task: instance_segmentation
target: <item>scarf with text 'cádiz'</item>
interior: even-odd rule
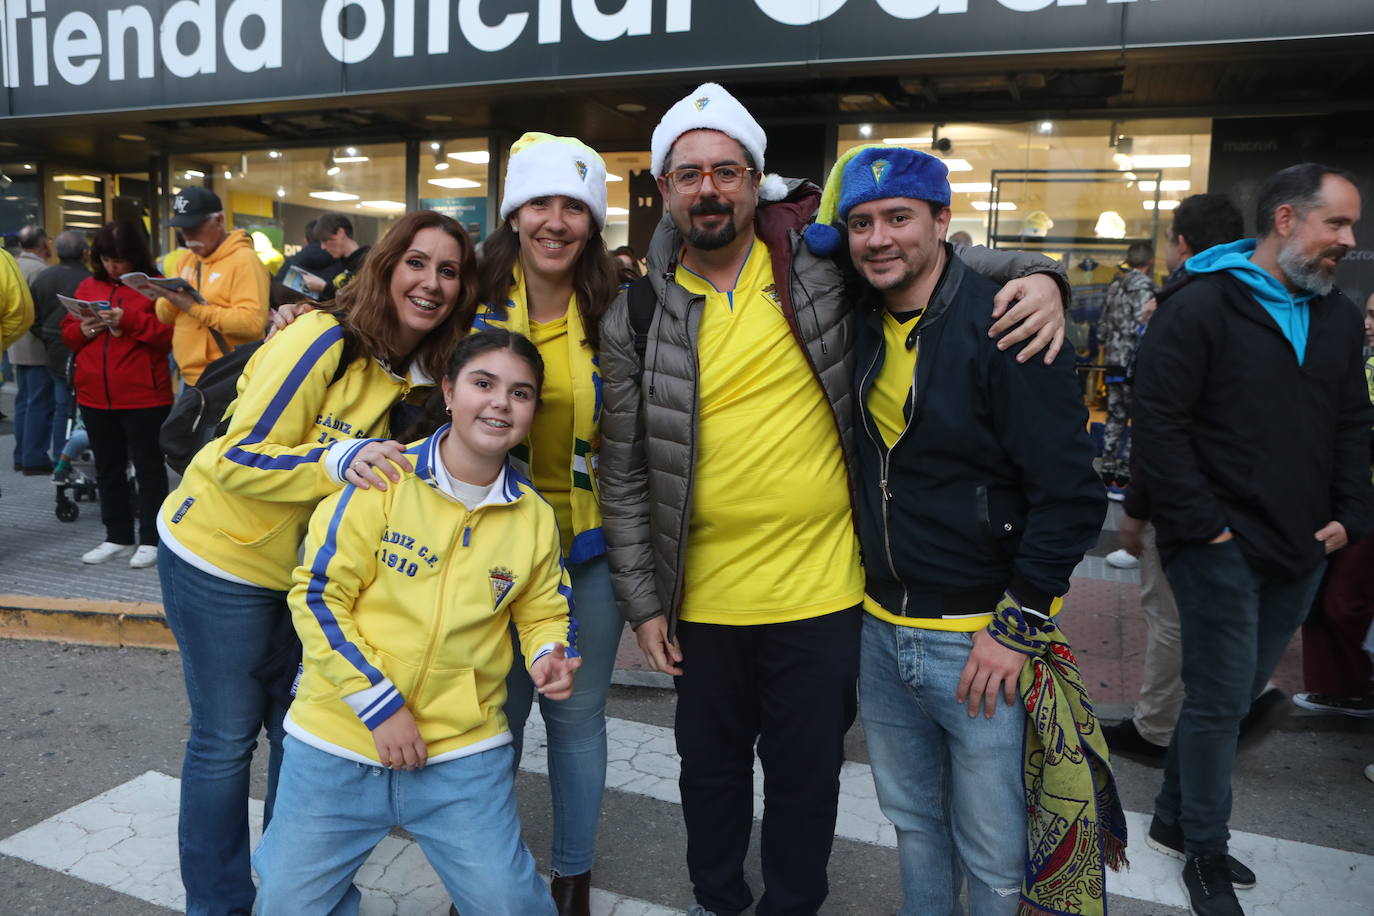
[[[1050,620],[1037,620],[1035,628],[1027,624],[1015,599],[1008,593],[998,607],[988,631],[1003,645],[1030,656],[1019,677],[1019,692],[1028,717],[1024,743],[1023,777],[1027,806],[1027,864],[1017,916],[1104,916],[1106,908],[1106,867],[1117,871],[1126,864],[1126,824],[1106,746],[1074,656],[1060,629]]]

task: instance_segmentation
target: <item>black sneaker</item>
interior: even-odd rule
[[[1182,872],[1181,881],[1193,914],[1197,916],[1245,916],[1229,878],[1228,857],[1220,855],[1198,855],[1187,858]]]
[[[1374,716],[1374,695],[1348,697],[1317,693],[1298,693],[1293,698],[1293,703],[1304,709],[1316,712],[1336,714],[1364,718]]]
[[[1239,751],[1247,751],[1257,746],[1288,716],[1291,710],[1287,695],[1277,687],[1271,686],[1265,689],[1252,703],[1248,712],[1239,725],[1238,740],[1237,746]]]
[[[1151,742],[1140,735],[1132,718],[1127,718],[1116,725],[1103,727],[1102,733],[1112,755],[1122,757],[1153,768],[1163,768],[1168,747],[1162,747]]]
[[[1146,841],[1151,848],[1165,855],[1184,861],[1189,861],[1189,857],[1185,851],[1184,836],[1180,825],[1168,825],[1155,814],[1150,824]],[[1232,856],[1226,855],[1225,861],[1229,867],[1229,886],[1239,889],[1250,889],[1256,885],[1256,877],[1253,871]]]

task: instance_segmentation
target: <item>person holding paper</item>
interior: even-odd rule
[[[77,286],[75,300],[108,304],[108,308],[83,309],[84,317],[69,313],[62,320],[62,340],[75,355],[74,389],[94,454],[102,520],[106,528],[105,541],[82,556],[83,563],[97,564],[128,555],[131,568],[150,567],[156,563],[158,536],[155,516],[169,489],[166,468],[157,435],[174,399],[167,356],[172,347],[173,328],[157,320],[152,300],[120,282],[119,276],[134,270],[157,274],[142,228],[125,221],[113,221],[98,230],[92,245],[93,275]],[[131,490],[125,469],[132,458],[137,482],[138,523],[136,532]]]
[[[157,301],[157,318],[174,328],[172,352],[186,384],[196,384],[206,365],[241,344],[261,339],[266,327],[269,302],[269,276],[246,233],[241,230],[227,231],[221,198],[204,187],[186,187],[173,197],[171,225],[181,229],[191,254],[178,261],[179,276],[199,291],[204,303],[186,293],[167,290]]]

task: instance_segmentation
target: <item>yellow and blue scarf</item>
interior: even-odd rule
[[[600,439],[599,423],[602,406],[602,379],[599,368],[599,357],[587,340],[575,296],[569,303],[567,311],[567,339],[572,377],[574,410],[573,441],[569,450],[573,539],[567,559],[569,565],[586,562],[604,554],[606,550],[596,482]],[[514,267],[512,286],[506,304],[484,303],[478,305],[471,329],[500,328],[529,336],[530,326],[523,273],[518,263]],[[531,446],[527,440],[510,451],[510,456],[518,471],[528,479],[532,479],[530,468]]]

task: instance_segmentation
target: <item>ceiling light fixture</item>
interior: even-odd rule
[[[186,179],[202,179],[206,176],[203,171],[191,169],[187,169],[183,174]]]
[[[987,212],[993,208],[991,202],[979,200],[971,203],[972,207],[976,210]],[[995,208],[999,211],[1013,211],[1017,209],[1016,203],[1011,202],[998,202]]]
[[[428,179],[429,184],[449,189],[468,189],[480,187],[480,183],[463,178],[455,177],[450,178]]]
[[[972,171],[973,167],[966,159],[958,158],[949,158],[941,160],[950,172],[955,172]]]
[[[923,137],[886,137],[882,138],[882,142],[887,145],[898,146],[919,146],[930,145],[933,141],[933,137],[927,136]]]
[[[623,102],[616,105],[616,109],[624,113],[628,113],[632,114],[641,113],[646,110],[646,106],[642,104],[634,102]]]
[[[872,125],[868,124],[861,124],[858,128],[859,135],[865,138],[871,137],[872,133]]]
[[[73,216],[92,217],[99,218],[103,217],[103,212],[99,211],[79,210],[62,208],[65,216]]]
[[[359,199],[359,195],[336,191],[315,191],[309,192],[309,196],[312,198],[330,201],[355,201]]]
[[[606,178],[607,183],[620,182],[624,180],[623,176],[616,175],[608,172]]]
[[[992,186],[990,182],[955,182],[950,185],[952,191],[959,193],[988,193],[992,190]]]
[[[612,206],[607,208],[607,216],[628,216],[630,211],[626,208]]]
[[[57,195],[59,200],[65,200],[80,203],[101,203],[103,198],[88,195],[74,194],[63,194]],[[176,189],[173,193],[178,193],[180,189]]]
[[[268,153],[268,157],[271,159],[278,159],[282,157],[282,153],[277,150],[270,150]]]
[[[146,138],[141,135],[133,133],[121,133],[117,135],[119,139],[122,139],[131,142],[145,142]]]
[[[1176,209],[1179,205],[1180,201],[1174,200],[1160,200],[1158,203],[1158,209],[1162,211]],[[1146,200],[1142,202],[1143,208],[1148,211],[1152,211],[1156,209],[1156,202],[1153,200]]]
[[[285,187],[279,186],[276,191],[276,196],[279,198],[284,198],[287,193]]]
[[[362,208],[366,208],[382,210],[392,212],[398,212],[406,210],[406,205],[402,202],[387,200],[364,200],[359,203]]]
[[[433,122],[450,122],[454,119],[450,115],[442,114],[428,114],[424,116],[425,120]]]
[[[1039,133],[1044,134],[1052,133],[1054,127],[1053,121],[1045,120],[1039,123],[1037,128]]]
[[[489,163],[490,159],[490,153],[485,150],[478,150],[476,151],[460,152],[448,153],[448,157],[457,160],[477,165],[484,165]]]

